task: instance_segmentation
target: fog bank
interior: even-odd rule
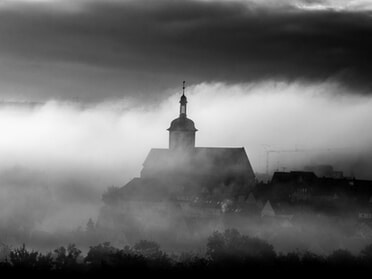
[[[113,100],[84,106],[78,103],[50,101],[43,104],[2,103],[0,109],[0,126],[2,130],[0,141],[0,221],[2,225],[13,223],[15,228],[51,231],[84,227],[89,218],[95,218],[101,205],[101,195],[110,186],[121,186],[134,176],[138,176],[143,162],[151,147],[166,148],[168,143],[168,129],[170,121],[178,116],[180,89],[176,87],[172,96],[155,104],[142,104],[127,100]],[[273,154],[270,161],[270,171],[277,169],[299,169],[308,164],[332,164],[347,175],[354,175],[360,178],[372,178],[369,172],[372,160],[371,150],[372,136],[368,124],[372,117],[372,99],[367,96],[349,95],[337,84],[329,81],[321,83],[294,82],[290,83],[266,82],[229,85],[221,83],[201,83],[187,88],[188,104],[188,117],[194,120],[197,127],[196,146],[245,146],[255,172],[264,172],[266,165],[266,150],[305,149],[313,151]]]

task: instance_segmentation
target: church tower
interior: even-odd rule
[[[183,93],[180,99],[180,113],[179,117],[172,121],[170,126],[167,130],[169,131],[169,150],[186,150],[191,149],[195,147],[195,134],[197,130],[195,127],[194,123],[191,119],[187,118],[186,112],[187,104],[187,99],[185,95],[185,80],[183,83]]]

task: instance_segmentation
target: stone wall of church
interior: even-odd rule
[[[187,149],[194,148],[195,146],[195,132],[193,131],[171,131],[169,134],[169,147],[171,150],[178,149]]]

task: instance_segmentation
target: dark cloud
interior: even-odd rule
[[[155,2],[141,1],[107,2],[89,1],[75,11],[42,8],[38,9],[29,5],[15,9],[4,9],[0,11],[0,57],[10,62],[13,75],[7,81],[36,85],[46,91],[54,88],[58,96],[93,99],[151,92],[158,92],[177,85],[184,79],[194,83],[204,81],[244,82],[266,79],[315,81],[329,79],[341,82],[353,91],[370,92],[372,67],[372,18],[370,12],[325,10],[310,11],[288,6],[272,7],[243,2],[213,2],[160,0]],[[53,81],[53,85],[48,86],[48,81]],[[68,93],[75,90],[81,93]],[[34,71],[43,73],[38,76]]]

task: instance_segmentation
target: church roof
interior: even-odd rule
[[[143,165],[143,168],[139,179],[130,183],[123,187],[123,192],[130,196],[133,190],[133,195],[141,194],[153,197],[147,194],[154,191],[162,192],[161,196],[167,197],[177,195],[199,196],[200,195],[218,199],[229,198],[235,198],[241,195],[248,195],[255,182],[255,176],[252,168],[244,148],[212,148],[198,147],[185,151],[166,149],[151,149]],[[146,188],[151,188],[148,192]],[[153,195],[157,197],[158,193]]]
[[[138,178],[135,178],[130,181],[123,187],[119,191],[117,194],[122,198],[129,198],[132,200],[145,200],[160,201],[164,200],[168,198],[170,193],[169,189],[167,189],[166,185],[163,185],[157,181]]]
[[[178,118],[174,119],[171,123],[170,127],[167,129],[170,131],[197,131],[197,130],[193,121],[190,119],[186,117],[181,116]]]
[[[167,149],[151,149],[143,165],[143,172],[149,171],[154,172],[168,170],[178,170],[183,169],[193,172],[194,174],[198,173],[202,175],[208,173],[214,173],[217,175],[221,172],[232,172],[236,173],[239,172],[251,177],[254,179],[254,173],[244,148],[217,148],[197,147],[188,152],[182,153],[177,152]]]

